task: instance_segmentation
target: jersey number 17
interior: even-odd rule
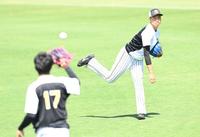
[[[53,108],[56,109],[57,109],[59,101],[60,101],[61,93],[61,91],[59,90],[48,90],[50,91],[45,90],[43,93],[43,97],[45,102],[45,106],[46,110],[47,110],[51,109],[50,97],[53,96],[54,97],[53,104]]]

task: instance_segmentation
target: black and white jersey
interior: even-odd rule
[[[71,93],[72,94],[79,95],[80,93],[80,87],[78,79],[74,78],[64,77],[57,77],[50,75],[42,75],[28,87],[26,98],[25,107],[25,113],[35,114],[37,115],[37,119],[34,124],[34,128],[39,129],[37,128],[44,127],[48,127],[63,128],[61,127],[69,128],[69,126],[67,122],[66,121],[67,115],[67,111],[65,106],[67,99]]]
[[[126,44],[126,50],[128,53],[136,51],[138,55],[144,56],[143,55],[143,47],[146,46],[150,45],[150,50],[152,49],[154,45],[158,42],[158,39],[160,34],[158,30],[155,31],[152,25],[150,24],[149,24],[143,28],[132,38],[130,42]]]

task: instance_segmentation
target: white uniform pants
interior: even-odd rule
[[[69,137],[69,129],[65,128],[58,128],[44,127],[45,128],[40,128],[37,130],[36,137]]]
[[[134,54],[129,55],[126,50],[125,47],[123,47],[118,54],[112,67],[110,71],[101,64],[94,58],[92,58],[89,62],[87,66],[88,68],[95,72],[108,82],[110,83],[115,81],[116,80],[128,69],[130,69],[133,82],[135,89],[136,102],[137,110],[137,114],[142,113],[146,114],[145,99],[144,95],[143,78],[143,59],[140,60],[136,59],[134,52],[132,53]]]

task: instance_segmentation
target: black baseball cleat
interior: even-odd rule
[[[144,120],[145,118],[145,114],[141,113],[140,112],[137,116],[137,119],[140,120]]]
[[[80,67],[81,67],[88,64],[91,59],[95,57],[93,56],[95,55],[91,54],[87,56],[86,57],[81,59],[78,63],[77,66]]]

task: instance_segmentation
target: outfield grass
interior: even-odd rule
[[[103,7],[145,7],[151,8],[154,7],[167,8],[182,9],[200,9],[200,4],[199,0],[189,0],[191,1],[185,0],[175,0],[171,1],[167,0],[55,0],[27,0],[1,0],[0,4],[22,4],[41,5],[59,5],[74,6],[78,6]]]
[[[1,20],[0,25],[0,63],[1,67],[0,72],[1,77],[0,82],[0,102],[1,106],[0,111],[0,122],[1,128],[0,137],[13,137],[17,127],[21,121],[24,115],[23,111],[26,88],[37,76],[34,70],[32,60],[36,53],[42,50],[47,50],[64,43],[66,48],[74,54],[74,62],[72,62],[72,66],[81,80],[81,96],[71,97],[68,102],[69,116],[69,120],[71,127],[71,137],[172,137],[195,137],[199,136],[200,111],[199,107],[200,101],[199,85],[200,83],[200,67],[199,60],[200,54],[198,37],[200,33],[199,25],[200,23],[200,12],[198,8],[192,9],[171,9],[165,8],[161,10],[164,12],[164,17],[160,28],[161,32],[161,40],[164,50],[164,54],[163,58],[153,60],[154,67],[157,78],[157,83],[153,85],[149,84],[145,68],[145,89],[147,109],[151,117],[143,121],[139,121],[133,117],[136,112],[133,87],[129,72],[127,72],[115,83],[109,85],[93,73],[86,69],[80,69],[76,67],[76,62],[82,57],[89,53],[94,53],[99,60],[108,67],[111,67],[116,55],[121,47],[132,38],[133,35],[147,22],[146,15],[148,8],[112,7],[89,7],[49,5],[16,5],[8,4],[9,0],[3,1],[1,3],[8,5],[0,5],[0,16]],[[64,31],[68,32],[69,36],[67,41],[60,41],[57,36],[60,31]],[[25,131],[26,137],[34,137],[33,129],[30,125]],[[59,75],[66,74],[63,70],[54,67],[52,73]],[[188,5],[192,7],[194,0]]]

